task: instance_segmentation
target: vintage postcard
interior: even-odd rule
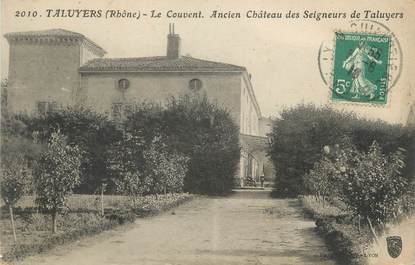
[[[133,0],[2,0],[1,5],[0,264],[175,264],[179,265],[238,264],[386,264],[415,265],[415,78],[415,2],[411,0],[290,1],[172,0],[167,1]]]

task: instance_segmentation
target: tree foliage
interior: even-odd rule
[[[70,107],[51,112],[46,115],[28,117],[24,116],[17,117],[28,127],[25,131],[26,137],[39,139],[40,142],[46,143],[54,132],[58,130],[67,137],[67,142],[69,145],[76,146],[82,151],[82,160],[80,176],[81,176],[80,185],[75,189],[79,193],[93,193],[100,188],[102,183],[108,180],[109,173],[106,169],[107,153],[107,148],[122,137],[122,133],[115,122],[111,121],[106,115],[100,114],[87,108]],[[114,189],[110,184],[109,190]]]
[[[110,151],[108,164],[113,175],[113,179],[119,193],[131,196],[132,198],[143,195],[152,194],[158,194],[170,192],[181,192],[183,188],[183,181],[187,171],[187,158],[177,153],[167,150],[166,145],[160,137],[155,137],[148,146],[141,137],[126,132],[124,139],[113,146]]]
[[[184,182],[184,190],[189,192],[215,194],[221,194],[229,192],[233,186],[233,179],[236,174],[240,153],[238,128],[234,123],[228,111],[210,102],[206,97],[202,97],[186,95],[178,98],[171,98],[164,109],[159,106],[149,105],[144,106],[128,117],[126,124],[128,132],[139,135],[149,144],[151,137],[161,137],[166,145],[165,149],[169,152],[177,153],[189,158],[188,169]]]
[[[50,212],[53,220],[52,232],[56,232],[56,214],[61,211],[65,205],[66,199],[68,195],[72,194],[73,190],[80,182],[79,174],[81,162],[81,153],[78,147],[67,145],[64,136],[59,132],[52,133],[48,144],[48,148],[40,157],[34,171],[34,182],[36,190],[36,203],[42,208]]]
[[[402,174],[405,164],[405,151],[400,149],[387,155],[383,153],[381,148],[378,143],[374,141],[367,152],[359,151],[352,147],[346,148],[337,154],[337,173],[338,192],[340,199],[344,201],[354,213],[361,215],[365,218],[369,218],[377,224],[384,222],[396,214],[396,212],[399,200],[407,190],[408,183],[406,178]]]
[[[280,118],[275,121],[271,135],[272,142],[269,154],[277,171],[277,175],[275,179],[275,192],[281,195],[296,195],[305,192],[304,177],[314,166],[321,158],[321,151],[323,147],[327,145],[332,146],[339,144],[342,137],[347,136],[359,151],[368,151],[372,142],[377,141],[381,146],[383,153],[388,154],[400,147],[407,149],[410,154],[406,160],[414,156],[415,148],[412,147],[414,133],[399,125],[395,125],[380,121],[374,121],[362,119],[349,112],[335,110],[329,107],[317,107],[310,104],[308,105],[300,105],[283,111]]]
[[[0,194],[5,204],[9,209],[10,218],[15,242],[17,241],[16,231],[14,221],[13,209],[15,205],[21,198],[24,195],[31,190],[31,173],[28,164],[30,158],[25,154],[33,154],[33,152],[27,151],[33,148],[33,144],[18,140],[25,140],[23,139],[4,135],[1,139],[2,146],[0,176]],[[27,145],[23,147],[22,145],[27,143]],[[24,147],[26,152],[22,151]]]
[[[400,198],[408,191],[408,182],[402,173],[405,166],[405,149],[399,149],[389,154],[384,154],[382,149],[379,144],[375,141],[371,144],[368,151],[359,151],[354,144],[352,144],[348,138],[344,138],[340,146],[336,145],[330,148],[331,152],[324,155],[321,160],[317,162],[306,178],[306,183],[323,179],[324,185],[318,184],[311,187],[311,191],[315,193],[326,193],[330,192],[333,196],[338,196],[349,208],[355,215],[359,215],[365,219],[371,220],[376,224],[381,224],[393,217],[399,215]],[[329,192],[325,184],[329,185]]]

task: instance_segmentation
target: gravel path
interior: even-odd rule
[[[325,265],[336,263],[327,259],[328,254],[324,243],[316,233],[313,221],[304,219],[296,199],[269,199],[269,191],[238,191],[234,195],[224,198],[198,198],[162,215],[150,218],[139,219],[133,224],[89,238],[84,239],[68,246],[62,246],[45,254],[26,258],[21,264],[79,265],[90,264],[128,264],[161,265],[178,264],[182,265],[233,264],[237,265],[250,264],[276,264],[281,265],[304,264],[310,265],[314,264]]]

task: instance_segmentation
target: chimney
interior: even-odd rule
[[[175,34],[174,29],[174,25],[175,24],[171,23],[169,25],[169,32],[167,46],[167,58],[172,59],[176,59],[180,58],[180,41],[181,43],[180,36],[177,34]]]

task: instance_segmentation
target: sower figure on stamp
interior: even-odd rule
[[[376,85],[372,83],[372,82],[365,78],[365,64],[367,64],[366,58],[378,64],[382,64],[382,61],[378,60],[369,54],[368,51],[369,47],[367,45],[365,41],[361,40],[358,45],[354,51],[343,63],[343,68],[349,71],[352,70],[352,82],[351,93],[355,94],[354,98],[358,98],[360,95],[365,96],[369,96],[371,100],[375,97]]]

